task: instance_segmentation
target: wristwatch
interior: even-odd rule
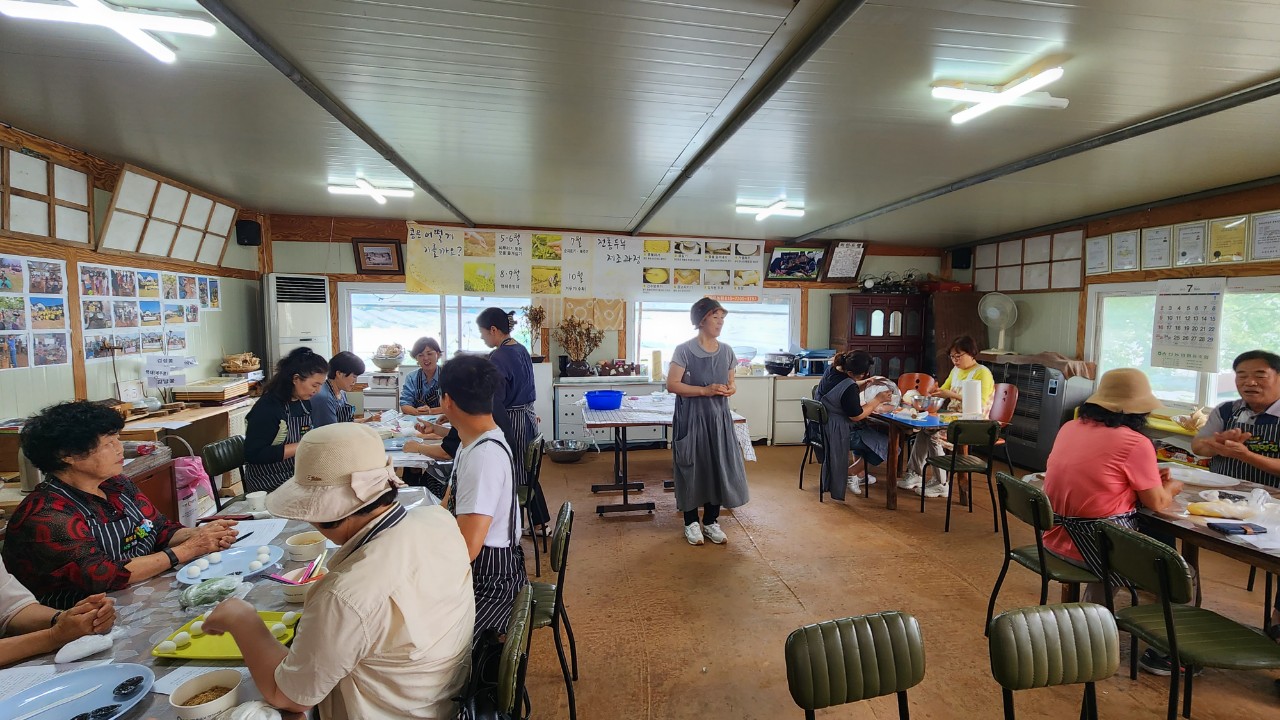
[[[170,562],[170,569],[176,567],[180,562],[175,552],[172,549],[165,547],[162,552],[169,558]]]

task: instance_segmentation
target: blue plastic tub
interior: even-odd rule
[[[620,408],[625,392],[617,390],[593,390],[585,393],[588,408],[594,410],[615,410]]]

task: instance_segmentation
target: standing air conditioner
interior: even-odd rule
[[[309,347],[315,352],[327,358],[332,353],[329,285],[327,277],[271,273],[264,277],[264,304],[266,319],[268,374],[272,371],[280,359],[298,347]]]

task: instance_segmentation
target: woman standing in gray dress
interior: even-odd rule
[[[735,355],[731,347],[717,340],[723,328],[726,311],[715,299],[704,297],[693,305],[690,312],[691,323],[698,329],[698,337],[677,346],[668,369],[667,390],[677,395],[672,429],[676,507],[684,513],[685,537],[691,545],[702,545],[705,539],[721,545],[728,540],[717,522],[721,506],[732,508],[746,504],[749,496],[742,454],[735,437],[728,398],[736,392],[734,375]],[[700,505],[704,509],[700,525],[698,514]]]

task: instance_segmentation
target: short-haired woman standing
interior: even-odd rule
[[[722,545],[728,539],[717,522],[721,507],[734,508],[745,504],[749,498],[744,462],[734,431],[728,400],[736,391],[734,372],[736,357],[731,347],[719,341],[727,311],[715,299],[704,297],[692,306],[689,316],[699,335],[675,348],[668,370],[667,390],[677,395],[672,430],[673,470],[677,508],[684,513],[684,536],[691,545],[702,545],[705,539]],[[700,526],[698,515],[699,506],[704,510]]]
[[[364,361],[352,352],[342,351],[329,360],[328,378],[311,400],[313,428],[343,422],[367,422],[374,416],[367,416],[359,420],[355,419],[355,408],[347,401],[346,394],[354,389],[358,378],[365,370]]]
[[[278,363],[262,394],[246,417],[244,482],[246,491],[272,491],[294,475],[294,454],[303,435],[314,427],[311,400],[326,382],[329,368],[325,359],[304,346],[292,351]]]

